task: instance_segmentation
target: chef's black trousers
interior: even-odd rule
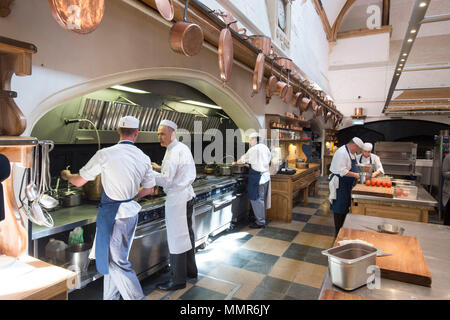
[[[445,205],[444,216],[444,220],[443,224],[446,225],[450,226],[450,200],[448,200],[446,206]]]
[[[172,281],[174,285],[185,284],[188,277],[192,278],[197,277],[198,272],[195,259],[195,239],[194,232],[192,226],[192,217],[193,213],[194,199],[187,202],[187,220],[188,228],[190,239],[192,245],[192,249],[180,254],[170,254],[170,260],[172,275]]]
[[[342,227],[345,221],[345,220],[347,213],[344,214],[338,213],[333,212],[334,217],[335,231],[336,238],[339,231]]]

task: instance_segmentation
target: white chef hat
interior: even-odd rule
[[[249,139],[256,138],[260,137],[260,136],[258,132],[254,132],[252,133],[251,133],[249,137],[251,138]]]
[[[364,147],[364,143],[360,138],[356,137],[355,136],[352,140],[359,148],[363,149]]]
[[[139,127],[139,120],[136,118],[132,116],[127,116],[120,118],[118,126],[120,128],[129,128],[138,129]]]
[[[365,151],[372,151],[373,147],[374,146],[370,143],[364,143],[364,147],[362,149]]]
[[[173,130],[177,130],[177,124],[172,121],[165,119],[160,122],[159,126],[167,126],[173,129]]]

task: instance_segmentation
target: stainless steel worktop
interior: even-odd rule
[[[413,236],[417,238],[422,249],[427,264],[432,276],[432,283],[431,287],[426,287],[388,279],[381,278],[381,289],[369,289],[365,286],[350,292],[349,293],[369,299],[384,300],[411,300],[418,299],[422,300],[433,299],[450,299],[450,252],[449,248],[450,240],[450,227],[448,226],[383,218],[351,214],[348,214],[343,227],[368,231],[365,227],[376,229],[379,224],[388,223],[394,224],[405,228],[404,236]],[[328,268],[323,282],[319,299],[322,295],[323,291],[327,289],[331,289],[342,292],[346,292],[332,284]]]
[[[394,198],[390,198],[375,196],[368,195],[352,194],[352,199],[375,200],[375,201],[392,202],[402,204],[415,205],[420,206],[424,206],[437,207],[438,203],[423,187],[419,185],[417,195],[417,199],[413,199],[397,198],[394,195]]]

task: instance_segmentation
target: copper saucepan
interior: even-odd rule
[[[265,56],[263,52],[260,52],[257,57],[253,75],[253,83],[252,90],[253,88],[252,96],[253,96],[260,91],[263,77],[264,76],[264,72]]]
[[[179,21],[174,24],[171,29],[170,34],[170,46],[175,52],[183,54],[187,56],[193,56],[197,55],[200,51],[202,47],[204,38],[202,29],[196,24],[186,21],[189,2],[189,0],[186,0],[184,12],[184,21]]]
[[[274,90],[273,94],[279,96],[282,100],[285,96],[287,92],[288,87],[287,83],[282,81],[282,76],[283,68],[280,72],[280,79],[281,80],[277,81],[275,91]]]
[[[147,0],[145,1],[153,7],[156,6],[157,9],[160,14],[164,19],[168,21],[172,21],[174,17],[174,13],[173,0]]]
[[[301,102],[300,109],[301,113],[305,112],[308,109],[311,99],[306,96],[304,97],[303,97]]]
[[[303,92],[299,90],[295,95],[293,100],[292,102],[292,106],[300,109],[302,98],[303,96]]]
[[[272,59],[271,70],[271,75],[267,81],[266,84],[266,103],[269,103],[270,99],[272,96],[276,88],[277,83],[278,81],[275,75],[273,75],[273,69],[274,59]]]
[[[285,69],[290,70],[288,71],[292,70],[292,60],[288,58],[284,57],[275,57],[276,62],[280,65]]]
[[[286,103],[288,103],[292,100],[293,94],[293,86],[290,85],[290,70],[288,70],[287,86],[286,93],[284,97],[282,97],[282,101]]]
[[[219,39],[218,52],[219,64],[221,80],[225,82],[229,80],[231,76],[231,71],[233,63],[233,49],[232,36],[229,27],[231,23],[228,23],[226,27],[221,31]]]

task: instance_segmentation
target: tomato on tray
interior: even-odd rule
[[[386,187],[387,186],[386,182],[382,181],[384,182],[381,183],[382,187]]]
[[[372,186],[376,186],[376,181],[375,180],[371,180],[371,184]]]
[[[365,184],[366,186],[370,186],[371,184],[370,180],[366,180]]]

